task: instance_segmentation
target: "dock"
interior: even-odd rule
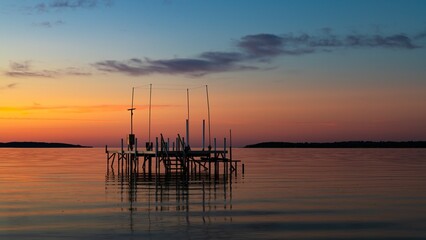
[[[143,148],[138,146],[138,140],[133,132],[133,113],[136,109],[133,104],[134,98],[134,88],[132,88],[132,102],[131,107],[126,110],[130,111],[130,133],[127,138],[126,147],[122,138],[119,149],[110,149],[105,145],[105,152],[107,156],[107,174],[111,173],[114,174],[116,169],[120,175],[125,175],[129,176],[142,174],[149,181],[155,180],[156,184],[162,181],[170,181],[174,180],[178,183],[188,184],[192,181],[218,181],[220,177],[226,181],[231,180],[238,175],[238,166],[241,161],[233,159],[232,152],[232,133],[229,129],[229,142],[227,142],[227,138],[223,138],[223,144],[219,148],[215,137],[212,143],[210,124],[210,107],[208,95],[208,87],[206,86],[208,117],[208,145],[206,148],[206,120],[202,121],[202,141],[200,149],[190,147],[189,140],[190,136],[189,131],[189,89],[186,89],[187,97],[187,106],[188,116],[186,120],[186,141],[179,133],[171,145],[169,138],[164,138],[162,134],[155,138],[155,143],[151,142],[151,100],[152,84],[150,84],[149,119],[148,140]],[[244,164],[242,164],[242,172],[244,175]]]
[[[123,143],[121,148],[117,150],[110,150],[106,145],[105,152],[107,155],[107,171],[117,169],[119,173],[126,174],[146,174],[148,179],[161,178],[158,176],[164,176],[171,179],[172,177],[183,182],[188,182],[195,179],[199,180],[201,176],[210,179],[218,179],[220,175],[226,178],[238,175],[238,164],[242,161],[232,159],[232,147],[226,148],[226,139],[224,139],[225,144],[223,149],[219,150],[215,147],[213,148],[193,150],[186,146],[178,134],[177,140],[179,144],[175,145],[171,149],[161,134],[161,138],[156,138],[155,146],[151,149],[150,146],[142,150],[138,149],[136,144],[133,150],[125,149]]]

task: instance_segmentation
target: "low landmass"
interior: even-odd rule
[[[245,146],[245,148],[426,148],[426,141],[405,141],[401,142],[391,141],[381,141],[377,142],[369,141],[344,141],[342,142],[328,142],[324,143],[304,142],[297,143],[287,142],[264,142]]]
[[[0,143],[0,148],[92,148],[89,146],[85,146],[72,144],[62,143],[56,143],[38,142],[9,142],[5,143]]]

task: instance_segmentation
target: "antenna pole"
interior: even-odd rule
[[[135,110],[134,105],[134,87],[132,87],[132,96],[131,107],[132,108],[128,109],[131,113],[131,120],[130,133],[133,134],[133,111]]]
[[[187,115],[186,128],[186,132],[187,146],[190,146],[189,141],[189,90],[187,87]]]
[[[187,87],[187,118],[189,121],[189,90]]]
[[[208,85],[206,85],[206,91],[207,101],[208,117],[208,129],[209,145],[209,149],[211,149],[211,129],[210,112],[209,96],[208,89]]]
[[[133,148],[135,141],[135,137],[133,133],[133,111],[135,110],[134,105],[134,87],[132,87],[132,97],[131,108],[127,110],[130,111],[130,132],[128,140],[128,149],[133,150]]]
[[[150,84],[150,88],[149,103],[149,126],[148,141],[150,145],[151,142],[151,114],[152,98],[152,84]]]

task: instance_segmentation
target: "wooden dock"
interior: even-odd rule
[[[154,148],[151,143],[143,150],[138,149],[136,140],[134,147],[130,150],[129,146],[125,150],[123,146],[123,141],[120,149],[111,150],[106,146],[105,151],[107,155],[107,172],[117,169],[120,174],[137,174],[141,173],[147,176],[148,180],[157,179],[174,179],[186,183],[192,180],[199,180],[218,179],[220,175],[227,179],[231,179],[238,174],[238,165],[241,161],[232,159],[232,147],[227,148],[225,138],[223,149],[219,150],[216,147],[212,148],[191,150],[178,135],[177,144],[170,148],[168,142],[164,141],[162,134],[161,137],[156,139]]]
[[[221,149],[217,148],[217,142],[215,137],[212,147],[210,116],[210,108],[208,90],[208,86],[205,84],[208,115],[208,147],[205,149],[206,123],[204,119],[202,123],[202,149],[191,149],[189,142],[190,135],[189,132],[190,107],[189,103],[189,88],[186,89],[187,101],[186,140],[178,134],[171,147],[169,139],[165,140],[162,134],[155,139],[155,145],[151,141],[151,102],[152,84],[149,84],[149,115],[148,142],[143,150],[138,150],[138,142],[133,131],[133,113],[136,108],[134,108],[134,91],[135,87],[132,88],[132,98],[131,107],[126,110],[130,111],[130,133],[127,140],[127,146],[125,149],[123,139],[121,139],[121,148],[117,150],[110,150],[106,145],[105,150],[107,157],[107,175],[110,171],[114,172],[116,168],[121,175],[125,174],[130,176],[141,173],[147,176],[148,180],[156,180],[166,179],[167,181],[174,178],[178,182],[189,183],[192,179],[201,180],[205,180],[218,179],[220,175],[226,180],[238,175],[238,164],[242,161],[233,159],[232,154],[232,140],[231,129],[229,133],[229,147],[227,141],[225,137]],[[242,164],[242,173],[244,173],[244,164]]]

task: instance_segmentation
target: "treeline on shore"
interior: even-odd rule
[[[0,148],[90,148],[90,146],[85,146],[72,144],[62,143],[56,143],[38,142],[8,142],[4,143],[0,143]]]
[[[245,148],[426,148],[426,141],[404,141],[400,142],[394,141],[380,141],[376,142],[372,141],[345,141],[341,142],[327,142],[323,143],[307,142],[300,142],[296,143],[288,142],[264,142],[245,146]]]

